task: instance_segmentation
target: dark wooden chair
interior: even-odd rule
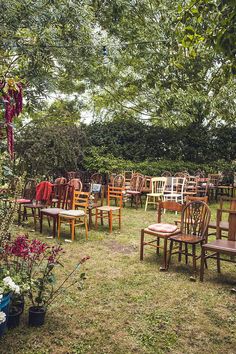
[[[207,230],[210,218],[211,213],[209,208],[207,204],[203,202],[199,201],[194,201],[188,203],[183,209],[181,217],[180,234],[176,235],[169,238],[170,242],[170,249],[168,263],[168,268],[170,263],[172,255],[177,253],[179,257],[179,261],[181,261],[181,255],[184,255],[186,264],[188,263],[188,258],[190,255],[193,259],[193,265],[194,275],[196,275],[196,260],[201,257],[196,255],[196,246],[198,245],[202,246],[207,240]],[[173,244],[178,242],[179,246],[178,250],[173,252]],[[189,252],[188,246],[191,246],[193,252]]]
[[[159,250],[163,248],[163,256],[164,258],[162,267],[160,267],[160,270],[167,270],[167,258],[168,252],[167,247],[167,243],[170,236],[180,233],[180,229],[175,225],[171,224],[162,223],[161,220],[164,210],[178,212],[182,212],[183,205],[178,203],[174,201],[163,201],[159,202],[157,212],[157,224],[150,225],[146,228],[141,230],[140,249],[140,259],[142,262],[144,255],[144,246],[150,246],[156,248],[157,254],[159,254]],[[162,238],[163,240],[163,246],[159,243]]]
[[[70,180],[69,179],[68,185],[74,188],[74,190],[78,191],[82,191],[83,187],[82,181],[78,178],[74,178]]]
[[[45,216],[49,219],[53,219],[53,237],[56,237],[56,233],[58,222],[58,217],[59,213],[70,208],[72,203],[74,187],[69,185],[59,185],[57,186],[58,192],[58,199],[56,207],[52,207],[42,208],[40,210],[40,233],[42,233],[43,229],[43,217]]]
[[[23,220],[25,220],[29,218],[29,217],[33,217],[34,221],[34,225],[35,231],[37,226],[37,221],[40,217],[40,210],[46,207],[51,205],[52,201],[53,184],[48,181],[41,181],[36,187],[36,195],[34,200],[30,203],[23,204]],[[28,211],[32,211],[29,215]]]
[[[24,219],[24,210],[23,205],[27,203],[32,203],[33,199],[35,198],[36,192],[36,181],[37,180],[29,178],[31,179],[27,179],[21,196],[14,201],[17,203],[18,221],[19,226],[21,224],[21,220],[22,216]]]
[[[136,210],[140,204],[141,208],[142,206],[142,197],[141,199],[143,184],[144,186],[144,176],[138,173],[134,174],[133,175],[130,182],[130,188],[126,191],[126,195],[130,198],[131,202],[131,208],[133,205],[133,201],[135,204]]]
[[[208,258],[217,260],[217,270],[219,274],[221,272],[220,265],[220,261],[224,261],[236,263],[235,259],[236,253],[236,210],[228,210],[220,211],[225,212],[229,214],[229,218],[228,239],[226,240],[220,238],[220,226],[218,222],[217,227],[217,239],[211,242],[207,243],[202,246],[201,261],[200,281],[204,281],[204,264]],[[222,258],[221,255],[229,256],[229,258]]]
[[[123,197],[123,188],[117,187],[108,186],[108,192],[107,197],[108,205],[104,206],[97,207],[96,210],[96,217],[95,224],[96,230],[98,227],[98,219],[101,219],[101,224],[103,224],[103,220],[104,218],[108,218],[109,226],[109,231],[111,234],[112,230],[113,220],[118,218],[119,224],[119,228],[121,228],[121,211],[123,203],[122,199]],[[111,203],[112,200],[116,200],[115,206],[112,206]]]
[[[172,173],[169,171],[164,171],[161,175],[161,177],[172,177]]]
[[[126,187],[125,186],[125,179],[124,175],[120,174],[119,174],[115,176],[113,180],[112,186],[122,188]]]
[[[215,234],[218,226],[218,236],[216,237],[221,238],[222,236],[222,232],[228,232],[229,228],[229,220],[223,220],[224,210],[226,209],[232,210],[236,210],[236,198],[226,197],[221,197],[220,202],[219,208],[217,209],[216,220],[217,221],[210,221],[208,227],[208,235]],[[209,229],[213,229],[214,231],[213,233],[209,233]]]
[[[217,201],[218,193],[218,187],[221,176],[220,174],[208,174],[208,180],[207,184],[208,184],[207,188],[208,192],[209,200],[210,201],[214,200]]]

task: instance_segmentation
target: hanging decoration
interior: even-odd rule
[[[7,143],[8,149],[11,159],[13,159],[14,153],[14,140],[13,125],[13,121],[14,117],[18,116],[22,111],[22,103],[23,99],[22,90],[22,84],[11,78],[0,81],[0,99],[2,100],[3,110],[3,120],[0,124],[0,139],[2,139],[4,135],[4,131],[6,128]]]

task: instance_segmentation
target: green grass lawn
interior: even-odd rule
[[[109,234],[106,226],[96,231],[92,229],[89,234],[89,240],[85,241],[84,227],[77,229],[77,240],[73,243],[63,243],[65,251],[65,268],[60,270],[59,277],[70,270],[83,255],[90,255],[91,259],[82,266],[87,275],[84,291],[72,288],[53,304],[47,312],[45,325],[40,328],[28,328],[27,323],[27,310],[23,315],[19,329],[9,330],[0,342],[0,353],[28,354],[65,353],[117,354],[142,353],[162,354],[167,353],[183,354],[200,353],[214,354],[223,352],[228,354],[236,352],[236,294],[230,291],[236,282],[236,264],[222,263],[222,275],[217,275],[215,261],[209,261],[209,268],[205,273],[204,283],[190,281],[191,267],[177,261],[177,256],[173,257],[169,272],[160,272],[159,268],[162,262],[162,254],[157,256],[154,249],[146,249],[143,263],[139,261],[140,229],[156,221],[156,214],[154,210],[147,211],[126,207],[123,212],[121,232],[114,223],[113,233]],[[31,237],[38,237],[50,243],[55,241],[45,239],[50,233],[45,221],[44,234],[32,232],[32,223],[14,230],[18,233],[28,232]],[[173,221],[176,217],[166,213],[165,220]],[[215,208],[212,207],[213,219],[215,215]],[[70,236],[65,228],[64,234]]]

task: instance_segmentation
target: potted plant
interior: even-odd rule
[[[44,322],[47,309],[50,304],[66,289],[78,283],[82,286],[82,282],[86,278],[84,273],[78,275],[78,270],[81,264],[85,262],[89,257],[83,257],[79,263],[74,268],[66,277],[59,286],[56,286],[56,268],[63,265],[61,261],[61,257],[64,252],[60,244],[50,246],[40,240],[35,239],[31,240],[25,235],[19,235],[16,239],[11,242],[9,242],[5,248],[5,253],[9,257],[14,257],[14,261],[12,262],[12,266],[20,277],[22,292],[26,292],[30,300],[32,306],[29,309],[29,326],[41,326]],[[17,305],[14,309],[17,310]],[[69,280],[73,277],[72,281]]]

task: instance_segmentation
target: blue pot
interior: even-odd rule
[[[0,311],[4,312],[6,315],[6,321],[4,323],[0,324],[0,337],[5,333],[7,322],[8,317],[9,313],[10,299],[10,294],[6,294],[8,295],[4,295],[0,302]]]

